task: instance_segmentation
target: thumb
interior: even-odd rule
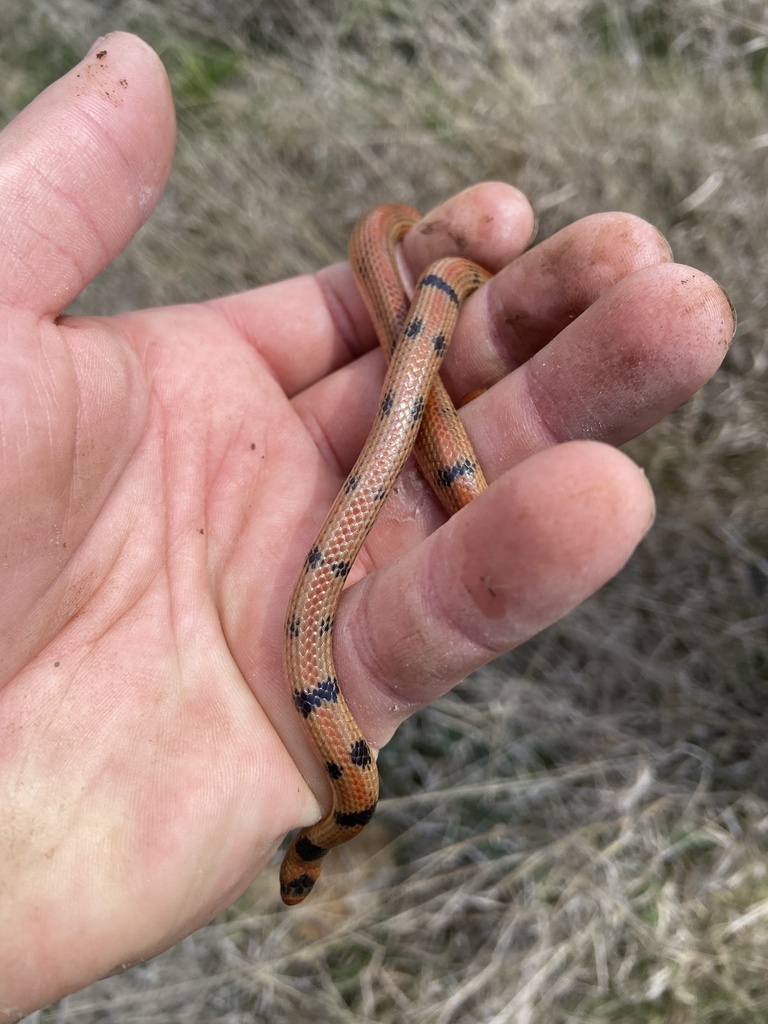
[[[137,37],[119,31],[98,39],[82,62],[44,91],[0,133],[0,193],[5,207],[0,218],[0,303],[40,315],[60,313],[98,272],[114,259],[148,217],[162,193],[171,165],[175,139],[175,118],[168,80],[158,56]]]
[[[139,438],[145,416],[146,388],[136,355],[106,320],[53,322],[54,318],[125,245],[151,212],[166,182],[174,146],[174,115],[167,78],[157,55],[137,37],[116,32],[98,41],[81,63],[39,96],[0,133],[0,478],[3,499],[0,505],[3,581],[0,598],[0,686],[78,610],[88,593],[82,582],[83,544]],[[99,585],[95,572],[90,587]]]

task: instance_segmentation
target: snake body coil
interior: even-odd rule
[[[487,271],[464,259],[450,256],[431,265],[419,280],[410,306],[396,267],[395,245],[419,219],[417,212],[402,206],[376,207],[357,224],[350,243],[350,262],[382,346],[390,361],[373,427],[358,459],[336,499],[300,571],[290,598],[285,621],[284,660],[293,702],[307,728],[332,784],[333,808],[325,818],[299,832],[286,853],[280,871],[281,897],[287,905],[299,904],[311,890],[320,873],[324,856],[331,848],[352,838],[369,822],[378,800],[378,775],[374,755],[349,710],[337,681],[332,652],[333,618],[349,571],[413,447],[421,469],[449,514],[460,509],[487,486],[460,419],[437,373],[465,298],[489,278]]]

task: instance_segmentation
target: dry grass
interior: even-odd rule
[[[80,300],[81,309],[100,310],[212,296],[341,259],[348,229],[359,213],[374,201],[394,198],[426,207],[475,180],[502,177],[527,190],[539,210],[542,236],[586,213],[617,207],[641,214],[667,232],[679,260],[699,266],[724,283],[741,314],[738,340],[722,371],[693,401],[629,449],[647,470],[659,497],[658,525],[625,572],[580,610],[407,724],[381,758],[386,791],[374,847],[362,847],[304,908],[285,914],[276,903],[274,878],[266,877],[226,915],[159,958],[30,1017],[37,1022],[377,1021],[428,1024],[666,1024],[768,1020],[768,780],[765,773],[768,642],[768,461],[766,457],[768,221],[766,206],[768,31],[764,4],[749,0],[446,0],[421,5],[401,0],[209,0],[173,4],[115,0],[108,16],[97,2],[28,0],[21,14],[0,13],[1,114],[8,114],[82,53],[85,39],[113,27],[133,28],[158,47],[172,73],[181,126],[177,165],[163,204],[135,244]]]

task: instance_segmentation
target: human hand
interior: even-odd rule
[[[383,362],[347,265],[214,302],[96,318],[59,318],[62,308],[124,247],[159,199],[171,165],[175,130],[170,92],[157,56],[132,36],[113,34],[95,45],[83,63],[41,95],[0,136],[2,181],[0,432],[2,587],[0,597],[0,1020],[11,1020],[113,970],[155,954],[210,919],[236,897],[268,860],[285,832],[320,816],[326,785],[290,699],[281,660],[284,609],[295,575],[334,495],[365,439],[383,373]],[[453,394],[489,388],[462,412],[491,488],[450,522],[414,470],[408,467],[356,565],[336,621],[336,657],[340,681],[364,734],[379,747],[405,717],[487,660],[521,642],[580,603],[623,565],[652,519],[652,497],[641,471],[612,447],[645,430],[695,391],[721,362],[733,330],[728,301],[715,283],[694,269],[676,266],[656,229],[626,214],[587,217],[523,254],[534,220],[525,198],[508,186],[484,184],[449,200],[406,238],[403,252],[413,274],[437,256],[459,251],[498,273],[466,306],[443,376]]]

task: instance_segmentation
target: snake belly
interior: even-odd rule
[[[397,269],[396,244],[420,219],[416,210],[389,204],[370,211],[357,225],[350,240],[350,260],[355,278],[389,362],[374,424],[359,457],[339,493],[300,570],[291,595],[285,619],[284,662],[293,701],[330,779],[334,806],[324,818],[299,832],[286,851],[280,870],[281,897],[288,906],[302,902],[315,885],[328,850],[354,837],[371,820],[378,798],[378,774],[374,754],[357,725],[338,685],[332,652],[334,615],[349,571],[411,451],[448,514],[456,512],[488,486],[458,414],[438,374],[463,301],[491,276],[477,265],[460,257],[447,257],[432,264],[419,279],[410,304]]]

